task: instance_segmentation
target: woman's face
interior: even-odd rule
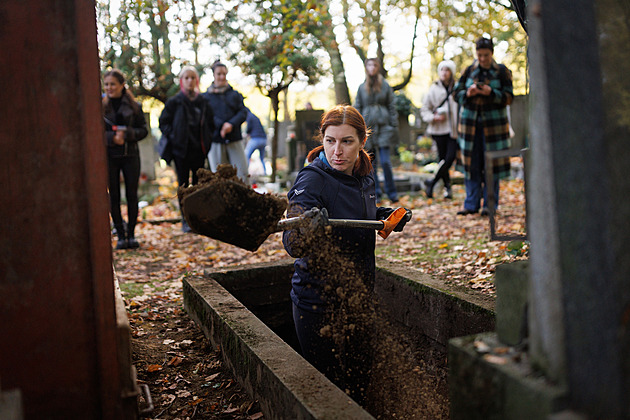
[[[452,79],[452,75],[451,70],[447,67],[445,66],[440,69],[439,76],[441,82],[449,84]]]
[[[477,58],[481,67],[487,69],[491,67],[493,52],[491,49],[487,48],[480,48],[482,49],[477,49],[476,52]]]
[[[214,71],[213,73],[214,77],[214,82],[215,86],[219,87],[223,87],[228,85],[226,77],[227,73],[227,68],[222,66],[217,66]]]
[[[377,63],[375,61],[371,60],[366,63],[366,71],[369,76],[374,76],[378,73],[379,67]]]
[[[186,71],[182,76],[180,82],[183,89],[189,92],[193,92],[196,88],[198,84],[198,81],[197,76],[194,72],[190,71]]]
[[[110,98],[121,98],[124,86],[123,84],[119,82],[117,78],[111,75],[104,77],[104,88],[106,95]]]
[[[355,163],[358,158],[359,152],[365,142],[365,139],[360,140],[355,128],[347,124],[343,124],[338,126],[328,126],[324,134],[323,143],[325,155],[332,168],[352,176]]]

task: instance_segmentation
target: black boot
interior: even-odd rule
[[[433,198],[433,192],[434,184],[435,186],[434,180],[426,180],[424,181],[425,191],[427,198]]]
[[[446,184],[445,185],[444,198],[447,199],[451,199],[453,198],[452,193],[452,188],[450,183]]]
[[[122,225],[116,225],[115,227],[118,238],[116,249],[120,250],[121,249],[126,249],[128,248],[128,244],[125,229],[126,228]]]
[[[140,247],[139,243],[135,238],[134,229],[135,231],[135,226],[131,227],[129,227],[127,231],[127,248],[131,249],[135,249]]]

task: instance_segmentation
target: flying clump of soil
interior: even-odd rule
[[[325,281],[323,296],[327,304],[326,322],[319,332],[323,339],[332,340],[338,365],[329,372],[321,372],[377,419],[448,419],[448,403],[446,377],[446,369],[442,367],[435,368],[432,364],[433,349],[423,348],[420,355],[397,329],[388,322],[389,317],[380,306],[374,291],[374,275],[357,266],[351,257],[339,247],[339,232],[329,226],[305,232],[297,230],[288,233],[297,236],[292,240],[301,242],[300,251],[309,255],[309,267],[320,274]],[[290,208],[287,213],[296,215],[301,211]]]
[[[277,225],[287,207],[287,199],[271,194],[260,194],[240,180],[236,175],[236,170],[233,166],[223,164],[218,167],[216,173],[205,169],[200,169],[196,172],[200,182],[194,186],[178,188],[178,196],[184,217],[194,232],[252,251],[256,250],[270,234],[276,231]]]

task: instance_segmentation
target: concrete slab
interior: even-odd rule
[[[486,333],[451,339],[448,353],[449,369],[450,418],[454,420],[502,420],[506,419],[519,420],[547,420],[550,415],[566,408],[566,391],[550,383],[543,377],[532,370],[526,353],[514,348],[509,348],[499,342],[495,333]]]
[[[293,350],[298,348],[291,315],[290,278],[293,272],[293,261],[287,258],[286,262],[253,265],[210,271],[205,276],[189,277],[184,280],[184,306],[214,345],[221,346],[224,358],[251,396],[258,399],[267,418],[336,418],[372,418],[369,414],[351,400]],[[376,293],[392,324],[409,338],[407,342],[418,350],[433,348],[440,354],[435,360],[442,364],[448,339],[456,336],[491,330],[495,327],[491,299],[461,290],[446,290],[435,281],[419,272],[398,267],[385,261],[378,260]]]
[[[269,419],[373,419],[370,415],[307,362],[214,279],[192,276],[184,280],[184,304],[187,311],[198,324],[214,345],[220,346],[225,361],[235,373],[248,393],[258,400],[265,417]]]

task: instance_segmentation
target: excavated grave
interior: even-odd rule
[[[274,419],[295,418],[307,419],[404,418],[435,419],[448,418],[448,396],[446,380],[446,349],[449,339],[494,329],[493,304],[489,299],[462,289],[448,290],[431,279],[415,271],[402,269],[384,261],[378,260],[375,290],[379,303],[379,319],[372,350],[376,360],[368,403],[362,408],[301,357],[294,333],[289,295],[292,262],[262,264],[211,271],[204,276],[192,276],[184,279],[184,306],[213,344],[221,348],[224,359],[251,396],[259,401],[266,418]]]

